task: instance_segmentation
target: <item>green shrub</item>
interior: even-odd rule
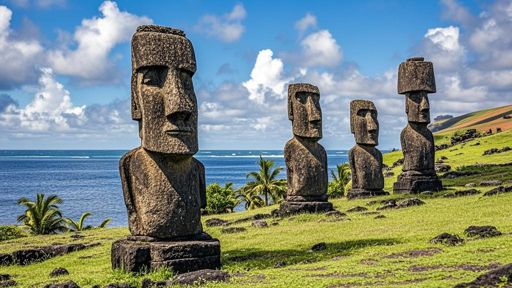
[[[206,190],[206,194],[207,200],[206,210],[209,214],[213,214],[226,213],[233,212],[233,209],[239,204],[239,200],[237,199],[235,191],[233,188],[233,183],[226,183],[224,187],[217,183],[214,183],[207,186]]]
[[[20,228],[18,226],[10,225],[8,226],[0,226],[0,241],[4,241],[18,238],[25,237],[27,236],[25,232]]]

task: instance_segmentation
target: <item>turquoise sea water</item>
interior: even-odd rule
[[[23,212],[23,208],[17,205],[16,201],[21,197],[34,198],[36,193],[57,194],[65,201],[61,206],[64,216],[76,219],[85,211],[93,212],[93,216],[89,218],[87,224],[98,225],[103,219],[108,217],[112,218],[111,226],[127,226],[127,216],[123,200],[118,168],[119,158],[128,151],[122,150],[0,150],[0,224],[15,224],[17,216]],[[205,165],[207,184],[217,182],[223,184],[227,182],[233,182],[236,187],[242,186],[246,182],[246,173],[258,170],[257,161],[260,154],[267,159],[274,160],[277,166],[285,166],[282,150],[205,150],[197,153],[195,157]],[[336,165],[347,161],[347,151],[328,151],[328,167],[334,169]],[[286,178],[285,170],[279,177]]]

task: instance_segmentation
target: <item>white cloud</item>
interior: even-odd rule
[[[82,20],[81,24],[74,32],[73,38],[76,43],[76,50],[69,47],[50,51],[48,56],[48,60],[55,72],[60,74],[78,77],[82,80],[93,82],[111,82],[116,81],[115,65],[112,61],[111,52],[114,47],[120,43],[129,42],[137,26],[152,23],[150,18],[137,16],[120,10],[115,2],[105,1],[100,5],[99,10],[102,16]]]
[[[251,79],[250,79],[242,84],[249,92],[249,99],[259,104],[265,104],[266,96],[270,95],[278,99],[285,99],[285,84],[292,79],[286,79],[283,75],[284,65],[282,60],[278,58],[273,58],[273,53],[271,49],[260,50],[256,59],[255,64],[251,72]]]
[[[265,131],[271,124],[275,123],[273,117],[269,116],[265,116],[267,117],[261,117],[256,119],[256,123],[250,125],[255,129],[261,131]]]
[[[13,34],[10,28],[10,24],[12,16],[12,11],[4,6],[0,6],[0,52],[0,64],[0,89],[8,89],[20,85],[34,83],[37,79],[37,67],[40,63],[44,50],[42,46],[38,41],[29,39],[25,40],[17,39],[13,39]]]
[[[42,68],[39,80],[39,87],[32,101],[23,108],[13,107],[4,112],[2,125],[14,127],[22,131],[28,131],[43,132],[51,130],[61,131],[69,129],[71,122],[76,123],[85,123],[85,119],[84,112],[85,106],[75,106],[71,101],[70,95],[63,85],[54,79],[53,71],[49,68]]]
[[[451,26],[447,27],[428,29],[427,33],[424,36],[424,40],[422,48],[424,55],[428,57],[430,61],[434,62],[437,70],[456,70],[460,69],[464,60],[465,53],[465,49],[460,43],[460,33],[458,27]]]
[[[242,35],[245,31],[245,28],[242,22],[245,18],[247,13],[243,5],[241,4],[236,4],[230,13],[221,16],[213,15],[206,15],[201,18],[196,26],[196,30],[200,31],[210,37],[216,38],[224,42],[229,43],[234,42],[240,39]]]
[[[475,18],[465,7],[461,5],[455,0],[442,0],[441,2],[444,7],[442,10],[442,14],[443,18],[457,21],[458,22],[465,26],[471,26],[475,23]]]
[[[303,65],[308,66],[319,66],[332,67],[338,65],[342,58],[342,52],[341,48],[328,30],[320,30],[320,31],[310,34],[304,38],[301,42],[303,53]]]
[[[298,31],[302,33],[308,29],[309,28],[315,28],[317,25],[317,20],[316,16],[309,13],[306,14],[306,15],[295,23],[295,27]]]

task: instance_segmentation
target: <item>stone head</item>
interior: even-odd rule
[[[289,118],[292,122],[293,134],[300,137],[307,138],[317,141],[322,138],[322,117],[320,105],[320,95],[318,87],[305,83],[297,83],[293,84],[290,84],[288,88],[288,114]]]
[[[365,100],[353,100],[350,104],[350,121],[351,133],[354,134],[356,143],[370,145],[374,146],[378,145],[379,125],[377,118],[378,113],[376,108],[373,102]]]
[[[408,119],[408,122],[424,124],[430,123],[430,108],[428,96],[426,92],[423,91],[418,93],[410,93],[406,94],[406,99],[405,108]]]
[[[161,26],[148,25],[138,27],[132,39],[132,78],[131,82],[132,106],[132,118],[139,122],[139,133],[142,140],[142,147],[150,151],[164,153],[180,155],[193,155],[198,151],[197,124],[198,113],[196,96],[193,88],[192,77],[196,70],[196,63],[194,51],[191,43],[186,37],[183,31]]]

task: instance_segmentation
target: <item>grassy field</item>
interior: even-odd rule
[[[421,196],[426,203],[422,206],[382,211],[383,219],[376,219],[371,215],[355,212],[344,218],[336,219],[321,215],[300,215],[283,219],[266,219],[269,223],[274,220],[280,224],[266,228],[253,228],[250,221],[236,225],[247,228],[246,232],[224,235],[219,227],[205,228],[206,232],[221,240],[223,269],[231,273],[232,277],[229,283],[209,283],[206,287],[385,287],[395,286],[410,287],[450,287],[458,283],[470,281],[479,275],[495,266],[512,262],[512,193],[489,197],[478,195],[450,199],[431,196]],[[10,273],[18,283],[18,287],[41,287],[48,283],[72,280],[84,287],[119,282],[127,282],[139,287],[143,277],[158,280],[168,279],[173,275],[166,271],[157,271],[144,276],[133,275],[112,270],[110,263],[110,246],[113,241],[128,235],[127,228],[113,228],[88,231],[81,233],[85,238],[74,240],[71,233],[47,236],[33,236],[0,242],[0,254],[19,249],[47,245],[53,243],[102,243],[98,246],[26,266],[0,266],[0,273]],[[482,157],[483,151],[512,144],[512,129],[501,133],[478,139],[437,152],[435,157],[447,156],[445,162],[455,169],[468,169],[475,164],[512,162],[512,151]],[[480,178],[510,180],[510,166],[503,168],[491,169],[479,176],[467,176],[445,184],[450,184],[449,189],[460,189],[466,183],[479,182]],[[493,225],[505,234],[499,237],[483,239],[471,239],[463,235],[463,230],[471,225]],[[432,243],[428,240],[443,232],[454,233],[467,239],[465,244],[452,247]],[[333,203],[337,209],[344,212],[355,206],[363,206],[374,212],[379,204],[367,205],[368,200],[358,200],[334,199]],[[257,213],[270,213],[275,206],[251,211],[204,217],[203,221],[213,217],[229,220],[239,219]],[[51,279],[48,275],[55,267],[66,267],[71,275]],[[399,151],[384,155],[385,164],[390,165],[403,156]],[[311,247],[318,242],[326,242],[327,250],[312,252]],[[397,166],[394,177],[385,178],[388,192],[400,170]],[[476,187],[484,192],[493,187]],[[376,200],[397,197],[390,195]],[[444,134],[436,138],[449,137]]]

